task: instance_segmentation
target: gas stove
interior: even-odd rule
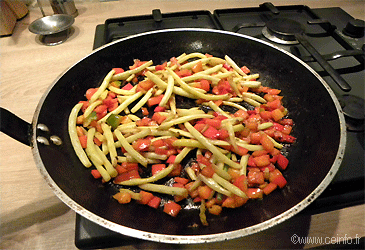
[[[364,68],[365,52],[364,21],[355,19],[340,8],[325,8],[313,9],[303,5],[275,6],[270,3],[264,3],[257,7],[229,9],[218,9],[212,12],[204,10],[170,13],[162,13],[157,9],[153,10],[151,15],[134,16],[108,19],[96,27],[93,49],[118,39],[139,33],[155,30],[174,28],[207,28],[225,30],[247,35],[270,42],[300,58],[315,70],[330,86],[339,100],[345,114],[347,129],[347,144],[344,158],[340,168],[335,178],[325,191],[308,207],[301,214],[316,214],[364,203],[364,120],[365,116],[364,107],[364,86],[365,72]],[[102,248],[133,244],[141,240],[130,238],[113,232],[99,226],[77,214],[75,243],[78,248]]]

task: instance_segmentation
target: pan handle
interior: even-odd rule
[[[0,131],[15,139],[20,142],[28,146],[31,146],[31,136],[32,132],[31,128],[31,124],[30,124],[17,116],[11,112],[1,107],[0,108]]]

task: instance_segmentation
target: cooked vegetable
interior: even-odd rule
[[[282,98],[280,90],[262,86],[258,74],[252,74],[249,68],[241,66],[227,55],[224,59],[201,53],[181,54],[157,66],[151,61],[134,60],[134,64],[125,71],[121,68],[113,68],[106,76],[99,87],[86,90],[86,101],[81,101],[72,109],[69,119],[69,131],[71,142],[80,161],[87,167],[94,166],[91,172],[92,176],[105,182],[113,181],[115,185],[123,187],[112,197],[122,204],[135,202],[159,209],[172,216],[176,216],[182,208],[180,201],[188,199],[195,203],[200,203],[200,217],[202,225],[208,225],[207,212],[218,216],[225,207],[232,208],[241,207],[250,199],[260,199],[279,188],[284,188],[288,182],[282,173],[289,165],[289,159],[281,153],[285,143],[294,143],[296,138],[290,135],[294,125],[293,121],[287,117],[288,111],[281,102]],[[186,99],[189,107],[183,106]]]

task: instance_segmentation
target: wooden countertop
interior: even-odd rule
[[[104,22],[107,18],[148,14],[154,9],[159,8],[163,13],[190,10],[210,10],[226,8],[247,7],[256,7],[264,1],[212,0],[208,1],[148,0],[128,0],[101,2],[80,0],[75,1],[79,14],[74,23],[74,33],[65,43],[55,46],[45,46],[40,44],[36,35],[28,31],[29,24],[36,19],[41,17],[40,9],[34,4],[29,6],[30,12],[25,18],[18,22],[11,37],[0,38],[1,100],[1,106],[10,110],[28,122],[32,120],[33,114],[40,99],[44,92],[57,76],[91,52],[96,25]],[[42,178],[33,160],[32,149],[0,133],[0,154],[1,164],[0,168],[1,206],[1,234],[0,249],[76,249],[74,244],[75,222],[75,213],[60,201],[53,193]],[[354,245],[357,238],[365,236],[365,205],[360,205],[326,213],[304,217],[295,217],[280,227],[280,235],[274,230],[269,230],[248,239],[244,238],[217,244],[210,244],[194,246],[180,246],[181,249],[218,248],[230,249],[256,246],[276,248],[282,247],[289,248],[296,248],[303,245],[291,243],[291,237],[295,234],[299,234],[303,228],[312,240],[318,239],[339,241],[351,238]],[[325,7],[341,7],[355,18],[364,19],[364,1],[334,1],[330,0],[314,1],[306,1],[292,0],[290,4],[304,4],[312,8]],[[121,247],[115,249],[156,248],[168,248],[172,246],[149,242],[145,242],[138,245]],[[51,15],[52,11],[47,0],[42,0],[46,14]],[[270,1],[276,5],[288,5],[288,1]],[[324,244],[313,242],[306,245],[305,249]],[[252,244],[252,241],[261,242],[265,245]],[[267,239],[272,243],[267,245]]]

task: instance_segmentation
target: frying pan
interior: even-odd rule
[[[57,78],[41,99],[30,125],[8,111],[1,108],[1,130],[18,140],[31,146],[36,163],[43,177],[58,197],[66,204],[82,216],[104,227],[125,235],[142,239],[170,243],[198,243],[220,241],[242,237],[271,227],[293,216],[302,210],[321,194],[335,175],[340,165],[344,153],[346,141],[346,131],[344,119],[339,103],[330,88],[320,76],[307,65],[292,55],[270,44],[254,38],[229,32],[205,29],[174,29],[143,33],[116,41],[100,48],[78,62]],[[284,148],[290,162],[283,174],[289,182],[285,188],[278,190],[261,200],[251,200],[242,207],[234,209],[224,209],[220,216],[207,215],[209,227],[202,226],[199,219],[199,208],[182,203],[184,208],[175,219],[162,212],[133,202],[126,205],[120,205],[111,197],[116,191],[116,187],[109,183],[103,184],[91,176],[89,170],[82,165],[75,154],[68,135],[67,122],[70,111],[77,102],[84,99],[84,94],[88,88],[98,86],[112,67],[126,68],[133,63],[133,59],[148,60],[152,59],[156,65],[184,52],[202,52],[221,57],[228,55],[240,65],[246,65],[255,73],[259,73],[263,85],[282,90],[284,104],[289,110],[289,116],[296,122],[292,133],[298,139],[295,144]]]

